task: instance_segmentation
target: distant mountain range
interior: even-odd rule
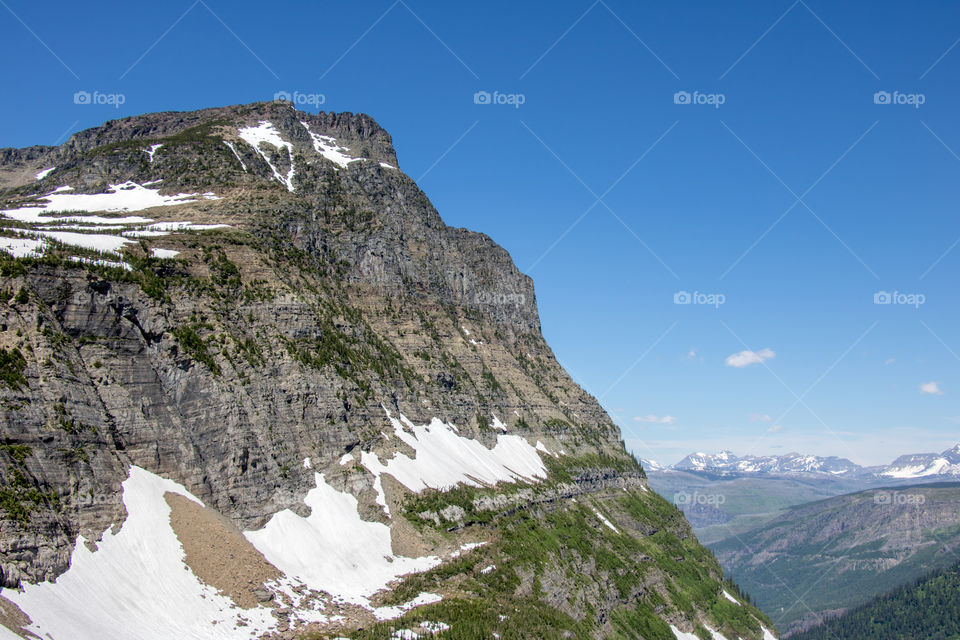
[[[927,453],[902,455],[888,465],[863,467],[847,459],[834,456],[825,457],[812,455],[804,455],[794,452],[779,456],[738,456],[729,451],[712,454],[700,452],[692,453],[672,466],[665,467],[652,460],[641,460],[643,466],[649,471],[659,472],[678,471],[714,473],[724,475],[766,475],[825,474],[847,478],[909,479],[942,478],[960,475],[960,443],[953,448],[939,453]]]

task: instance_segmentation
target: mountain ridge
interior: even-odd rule
[[[664,639],[691,632],[757,639],[770,636],[768,620],[748,603],[722,595],[738,592],[677,510],[648,489],[645,473],[625,450],[617,428],[595,399],[572,381],[542,337],[532,280],[517,269],[508,253],[483,234],[447,227],[420,188],[398,168],[390,137],[368,116],[300,113],[287,104],[259,103],[192,112],[139,115],[82,132],[60,147],[0,152],[0,369],[0,437],[0,568],[7,606],[21,606],[31,632],[62,638],[147,638],[200,635],[293,638],[310,631],[373,639],[426,629],[551,638],[633,635]],[[230,556],[257,559],[241,584],[221,577],[238,572]],[[89,600],[102,593],[126,606],[107,611]],[[224,528],[214,538],[194,535],[199,522]],[[156,562],[143,560],[143,539],[155,542]],[[142,629],[122,615],[131,610],[152,625]],[[161,589],[172,574],[181,588]]]
[[[861,466],[843,457],[806,455],[795,452],[779,455],[749,455],[741,457],[728,450],[715,454],[700,452],[691,453],[675,464],[665,467],[654,461],[643,460],[645,467],[658,471],[674,470],[719,473],[760,474],[828,474],[845,477],[863,477],[868,476],[911,479],[939,476],[960,476],[960,444],[939,453],[909,454],[901,455],[888,465]]]

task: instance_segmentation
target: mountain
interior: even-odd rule
[[[960,445],[939,454],[921,454],[902,456],[889,465],[862,467],[844,458],[815,456],[792,453],[780,456],[738,456],[729,451],[713,454],[697,452],[668,467],[642,460],[653,489],[683,510],[701,542],[709,544],[755,528],[782,513],[786,508],[830,497],[896,484],[910,485],[920,482],[938,482],[960,477]]]
[[[889,465],[879,468],[874,472],[879,475],[891,478],[913,479],[937,476],[960,476],[960,444],[952,449],[947,450],[939,454],[917,454],[900,456]]]
[[[758,527],[709,545],[730,575],[756,598],[756,604],[769,615],[780,628],[788,633],[814,624],[830,613],[862,604],[872,597],[956,561],[960,546],[960,483],[941,483],[874,489],[793,507]]]
[[[654,470],[644,465],[652,488],[683,511],[700,541],[707,544],[753,529],[783,512],[787,508],[835,496],[862,490],[864,485],[856,479],[829,474],[746,474],[704,471]]]
[[[960,600],[956,597],[960,589],[960,565],[956,565],[936,571],[914,582],[891,591],[822,624],[800,633],[789,636],[794,640],[859,640],[865,638],[883,638],[887,640],[910,640],[917,638],[944,640],[960,637]]]
[[[641,466],[624,450],[619,431],[595,399],[571,381],[542,337],[533,283],[488,236],[446,226],[421,189],[400,168],[390,135],[367,115],[299,112],[288,103],[263,103],[180,113],[158,113],[117,120],[77,134],[61,146],[0,150],[0,572],[0,623],[21,636],[28,632],[51,640],[294,637],[406,638],[445,632],[454,637],[555,638],[644,637],[772,638],[769,621],[745,599],[694,535],[680,511],[651,491]]]
[[[675,470],[729,472],[747,474],[829,473],[836,475],[851,474],[861,471],[861,467],[844,458],[832,457],[822,457],[790,453],[780,456],[751,456],[739,457],[728,451],[723,451],[718,454],[693,453],[671,467]]]
[[[940,478],[948,476],[960,476],[960,444],[939,454],[932,453],[904,455],[899,457],[890,464],[871,467],[862,467],[847,459],[833,456],[825,457],[798,454],[794,452],[779,456],[737,456],[728,450],[713,454],[699,452],[690,454],[669,468],[675,470],[721,474],[770,474],[777,475],[800,474],[830,474],[838,476],[862,478],[914,480],[924,478]],[[657,471],[664,469],[658,465]]]

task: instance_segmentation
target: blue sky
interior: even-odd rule
[[[323,110],[368,112],[393,134],[402,170],[418,181],[448,223],[485,232],[509,250],[520,268],[535,279],[545,336],[571,374],[611,412],[636,454],[671,463],[692,450],[732,449],[740,454],[800,451],[878,464],[906,452],[941,450],[960,441],[960,328],[956,290],[960,232],[960,123],[955,116],[960,98],[960,5],[949,2],[739,2],[634,3],[625,0],[455,3],[414,0],[343,3],[196,1],[83,5],[2,0],[5,101],[0,102],[0,146],[61,143],[73,132],[119,116],[271,99],[277,91],[324,96]],[[73,104],[76,91],[122,96],[123,104]],[[674,304],[675,294],[685,291],[716,304]],[[475,104],[476,92],[498,94],[506,104]],[[902,294],[890,304],[873,303],[879,291]]]

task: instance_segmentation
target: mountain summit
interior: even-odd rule
[[[678,510],[650,490],[643,469],[623,448],[619,431],[594,398],[571,381],[542,337],[533,284],[486,235],[446,226],[421,190],[399,167],[390,136],[366,115],[298,112],[288,104],[264,103],[181,113],[160,113],[121,119],[75,135],[63,146],[0,150],[0,429],[0,592],[7,628],[51,639],[295,638],[310,631],[350,638],[418,637],[446,631],[480,637],[595,638],[608,636],[770,638],[770,623],[722,572]]]

